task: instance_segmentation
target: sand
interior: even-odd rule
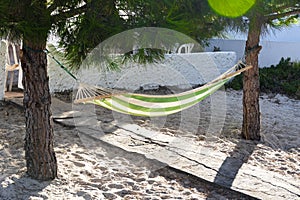
[[[131,155],[119,149],[100,143],[93,145],[85,146],[78,134],[76,129],[55,124],[55,149],[59,167],[58,178],[52,181],[42,182],[30,179],[26,174],[23,146],[24,140],[24,119],[22,110],[12,105],[0,101],[0,168],[1,172],[0,179],[0,199],[252,199],[231,190],[201,180],[189,175],[167,168],[152,170],[155,162],[141,163],[135,162],[139,155]],[[300,129],[299,125],[300,119],[300,101],[294,100],[281,95],[264,94],[261,98],[262,130],[263,137],[261,142],[255,144],[255,149],[249,149],[245,146],[240,147],[240,154],[251,154],[246,162],[256,165],[268,170],[274,171],[296,180],[300,179]],[[206,130],[208,130],[208,125],[204,123],[209,117],[201,115],[201,123],[197,129],[190,132],[188,127],[178,127],[181,115],[172,115],[162,127],[158,127],[156,123],[146,118],[133,118],[134,123],[155,130],[159,129],[167,134],[184,134],[194,140],[200,145],[213,145],[215,151],[220,151],[228,154],[241,142],[240,131],[242,119],[241,91],[228,91],[225,125],[223,130],[219,133],[211,143],[207,142]],[[99,108],[102,119],[108,121],[112,114]],[[205,106],[199,108],[204,112],[210,113]],[[206,103],[209,104],[209,98]]]

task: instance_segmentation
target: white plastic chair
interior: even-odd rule
[[[178,49],[178,53],[181,54],[182,52],[183,49],[185,51],[182,53],[191,53],[192,49],[193,49],[194,45],[193,43],[189,43],[181,45]]]
[[[12,91],[12,88],[14,80],[14,73],[15,71],[19,71],[19,76],[18,87],[21,88],[23,87],[20,84],[20,79],[22,75],[20,62],[19,57],[19,45],[6,41],[7,48],[6,57],[7,62],[5,70],[5,81],[4,83],[5,87],[5,91],[7,91],[6,83],[8,78],[8,74],[10,73],[10,80],[9,84],[8,91]]]

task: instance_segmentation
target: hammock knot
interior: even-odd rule
[[[237,71],[242,69],[248,66],[247,65],[245,62],[241,61],[239,61],[236,65],[235,71],[236,70]]]

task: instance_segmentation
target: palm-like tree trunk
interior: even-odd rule
[[[51,98],[49,90],[49,79],[47,75],[47,58],[46,53],[42,51],[46,45],[46,41],[41,44],[33,44],[28,41],[23,41],[23,52],[21,58],[23,73],[24,97],[24,101],[26,126],[25,147],[25,155],[27,167],[27,173],[33,178],[41,180],[49,180],[54,179],[57,175],[57,163],[53,146],[53,133],[52,120],[50,108],[51,102]]]
[[[248,36],[245,49],[246,55],[246,64],[252,64],[253,68],[245,72],[243,78],[243,121],[242,134],[245,139],[260,140],[260,119],[259,96],[260,93],[259,76],[258,55],[261,49],[261,46],[259,46],[261,30],[263,23],[260,19],[263,19],[258,16],[254,16],[250,21]]]

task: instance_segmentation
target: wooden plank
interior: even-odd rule
[[[271,171],[267,171],[259,167],[245,163],[237,157],[230,157],[231,161],[226,170],[219,171],[228,158],[225,153],[215,151],[211,148],[200,146],[195,144],[189,139],[181,137],[174,137],[146,129],[137,125],[131,124],[117,126],[120,128],[111,134],[106,134],[99,138],[101,140],[119,147],[127,151],[139,153],[144,155],[148,158],[157,160],[163,162],[172,167],[189,173],[206,180],[249,195],[257,198],[268,199],[295,199],[299,198],[300,188],[297,180],[291,179],[277,173]],[[238,173],[234,170],[238,166]],[[136,143],[141,143],[138,145],[131,145]]]

